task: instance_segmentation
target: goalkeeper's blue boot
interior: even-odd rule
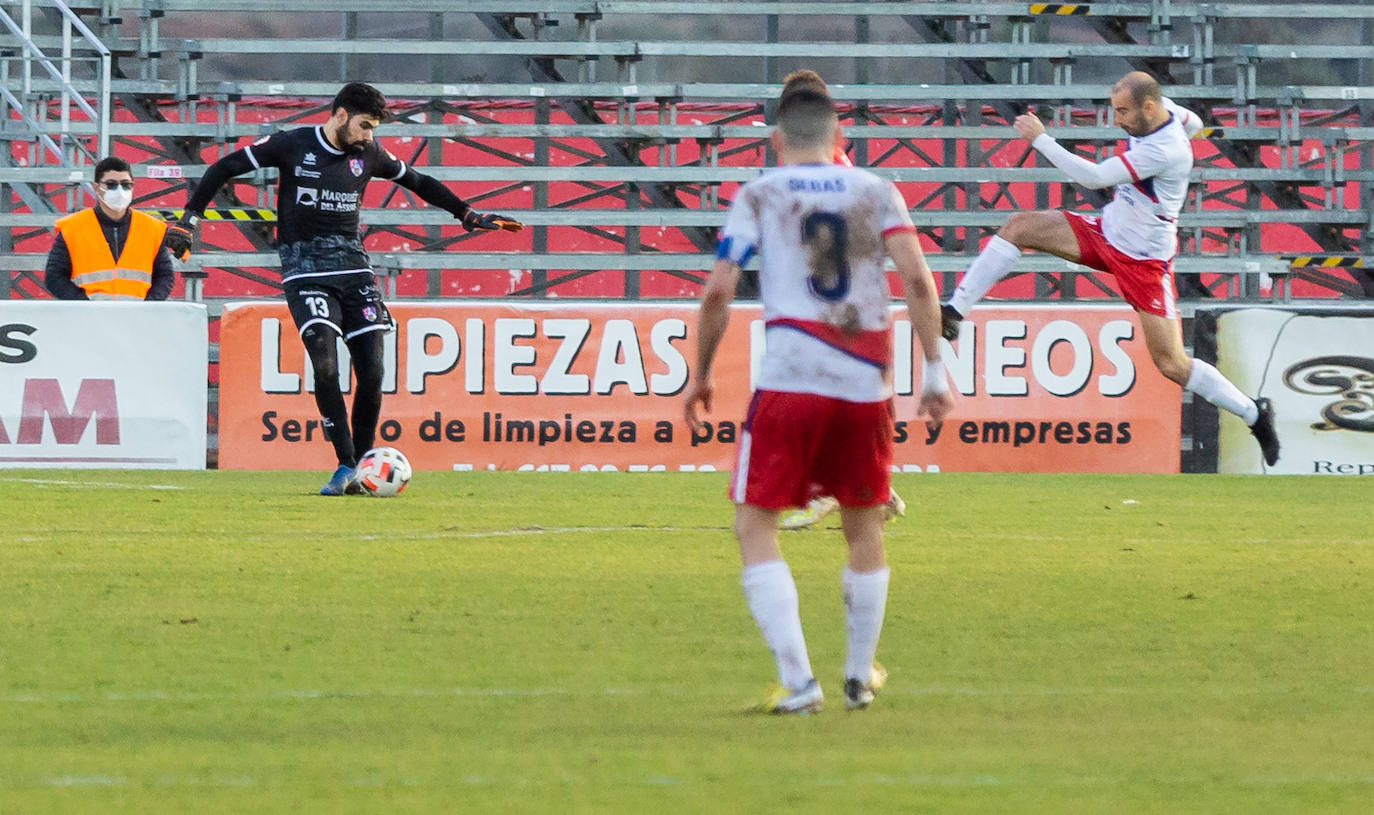
[[[345,495],[356,481],[356,469],[347,465],[340,465],[334,472],[330,479],[320,490],[320,495],[333,496]]]

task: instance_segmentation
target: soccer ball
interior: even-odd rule
[[[394,497],[406,488],[412,476],[412,467],[404,455],[398,450],[392,447],[379,447],[367,451],[358,462],[357,472],[358,482],[367,494],[377,497]]]

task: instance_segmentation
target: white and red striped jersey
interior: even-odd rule
[[[864,170],[829,164],[792,165],[769,171],[741,187],[730,207],[717,255],[743,265],[757,252],[760,258],[760,289],[766,329],[766,347],[755,384],[758,389],[816,394],[856,402],[882,401],[892,395],[890,369],[893,342],[889,312],[890,293],[884,266],[884,237],[898,231],[916,231],[904,200],[892,183]]]
[[[1095,189],[1115,186],[1115,197],[1103,210],[1101,221],[1103,234],[1113,247],[1137,259],[1171,260],[1177,249],[1177,218],[1186,201],[1189,175],[1194,163],[1189,138],[1203,126],[1197,116],[1165,98],[1163,103],[1170,116],[1160,127],[1142,137],[1129,136],[1125,152],[1095,164],[1063,148],[1047,133],[1037,136],[1031,145],[1076,182]]]
[[[1172,259],[1177,250],[1177,219],[1187,199],[1189,175],[1194,163],[1193,152],[1185,126],[1187,118],[1195,115],[1165,100],[1165,106],[1171,114],[1167,122],[1145,136],[1127,138],[1127,149],[1117,156],[1126,167],[1131,179],[1116,186],[1114,199],[1102,210],[1102,233],[1112,245],[1129,254],[1141,258]]]

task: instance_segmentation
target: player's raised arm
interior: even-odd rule
[[[1034,113],[1025,113],[1017,117],[1013,124],[1019,136],[1027,141],[1057,168],[1065,172],[1074,182],[1091,189],[1100,189],[1131,181],[1132,175],[1127,165],[1118,157],[1114,156],[1100,163],[1095,163],[1074,154],[1063,147],[1046,132],[1043,124]]]
[[[399,166],[399,175],[391,177],[395,183],[413,192],[426,202],[452,214],[468,232],[501,230],[515,232],[523,230],[523,224],[517,220],[508,216],[491,213],[480,213],[436,179],[418,171],[393,157],[389,152],[383,151],[384,155]]]
[[[205,172],[189,197],[182,216],[178,221],[167,226],[163,243],[172,255],[183,261],[187,260],[195,240],[198,226],[205,209],[219,190],[230,178],[247,173],[259,168],[259,160],[252,152],[251,146],[230,153],[207,167]],[[268,142],[264,141],[255,146],[262,147]]]

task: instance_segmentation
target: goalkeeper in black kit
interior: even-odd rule
[[[451,213],[467,231],[521,230],[522,224],[504,216],[479,213],[435,179],[414,170],[374,141],[374,130],[389,118],[385,97],[375,88],[361,82],[344,85],[332,102],[330,118],[324,124],[278,132],[212,163],[188,200],[182,220],[168,227],[163,242],[176,257],[188,258],[200,218],[216,192],[229,178],[266,167],[278,167],[278,239],[284,295],[313,368],[316,402],[339,465],[320,493],[327,496],[361,492],[354,475],[358,457],[373,446],[381,409],[383,365],[383,333],[395,330],[359,233],[359,210],[368,180],[382,177],[416,193],[424,201]],[[350,352],[356,383],[351,419],[340,387],[337,338],[342,336]]]

